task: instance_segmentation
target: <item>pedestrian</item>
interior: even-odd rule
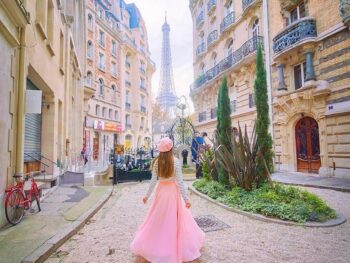
[[[200,257],[200,250],[203,245],[205,234],[198,226],[189,209],[191,206],[184,185],[180,160],[174,159],[173,150],[173,141],[169,138],[162,138],[158,144],[159,156],[152,163],[152,177],[147,194],[142,200],[146,204],[158,180],[158,184],[154,198],[144,221],[135,235],[130,247],[133,253],[151,262],[164,263],[178,263],[192,261]]]
[[[203,151],[204,141],[203,137],[202,137],[198,131],[195,132],[195,136],[192,140],[191,150],[192,156],[192,162],[195,162],[196,166],[196,178],[198,179],[202,177],[203,176],[202,171],[202,166],[201,162],[200,155]]]

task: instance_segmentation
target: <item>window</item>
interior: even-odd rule
[[[141,72],[145,73],[145,63],[142,61],[140,61],[140,68]]]
[[[111,75],[115,77],[117,74],[116,64],[117,63],[113,62],[111,64]]]
[[[109,119],[112,119],[113,110],[111,109],[109,109]]]
[[[99,6],[97,13],[99,17],[99,18],[103,19],[103,9],[100,7]]]
[[[201,44],[205,42],[205,36],[204,31],[201,31],[200,34],[200,42]]]
[[[145,89],[146,89],[145,86],[145,79],[144,78],[140,78],[140,88]]]
[[[106,117],[106,107],[103,107],[102,110],[102,117]]]
[[[259,34],[259,19],[256,19],[252,25],[250,29],[250,36],[253,37],[257,37]]]
[[[63,69],[64,67],[64,36],[62,30],[60,33],[60,69]]]
[[[89,70],[87,73],[86,80],[86,85],[91,86],[92,86],[92,74]]]
[[[91,41],[89,39],[87,46],[87,57],[92,59],[93,57],[93,46]]]
[[[140,97],[140,99],[141,107],[145,107],[145,98],[142,94]]]
[[[130,68],[131,66],[130,58],[130,54],[127,54],[126,57],[125,64],[127,68]]]
[[[217,54],[215,51],[212,55],[212,65],[215,66],[216,66],[217,62]]]
[[[99,53],[99,69],[100,69],[104,70],[105,66],[105,58],[103,53]]]
[[[104,32],[100,30],[99,33],[99,44],[104,47],[105,45],[105,36]]]
[[[103,79],[100,78],[99,81],[99,95],[103,96],[104,94],[104,83]]]
[[[116,43],[113,39],[111,42],[111,52],[115,57],[116,55]]]
[[[130,92],[128,91],[126,91],[126,103],[130,103],[129,100],[129,96]]]
[[[290,11],[290,23],[293,23],[306,16],[306,13],[305,6],[304,2],[301,2],[300,4]]]
[[[117,110],[116,109],[114,117],[116,121],[117,120],[119,119],[119,115]]]
[[[229,0],[225,6],[224,13],[225,11],[225,16],[226,16],[233,12],[233,4],[232,0],[230,2]]]
[[[93,30],[93,18],[91,14],[88,14],[88,28],[89,30]]]
[[[141,121],[140,128],[143,129],[145,120],[144,117],[141,117]]]
[[[130,115],[128,114],[126,114],[125,119],[126,126],[129,127],[131,126],[131,122]]]
[[[233,49],[233,39],[229,39],[231,40],[228,40],[226,50],[226,56],[230,55],[231,53],[232,55]]]
[[[95,115],[98,116],[100,115],[100,106],[98,105],[96,105],[95,111]]]
[[[255,101],[254,94],[249,94],[249,108],[253,108],[255,105]]]
[[[293,68],[294,80],[294,84],[295,90],[297,90],[301,88],[304,84],[306,76],[306,64],[304,61],[304,63],[296,65]]]
[[[111,87],[113,93],[117,92],[116,91],[116,86],[113,84]]]
[[[200,66],[200,73],[201,75],[205,74],[205,65],[203,62]]]

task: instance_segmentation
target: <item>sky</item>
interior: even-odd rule
[[[153,76],[152,85],[153,96],[156,97],[159,87],[161,57],[162,33],[161,28],[164,22],[165,14],[165,10],[167,13],[167,20],[171,30],[170,33],[170,43],[171,47],[174,82],[177,96],[180,97],[185,95],[192,110],[192,103],[189,97],[190,84],[193,82],[193,66],[192,21],[189,5],[189,0],[132,0],[127,3],[134,2],[139,9],[146,24],[148,35],[149,48],[151,53],[151,58],[156,64],[156,71]]]

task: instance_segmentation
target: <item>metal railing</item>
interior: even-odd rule
[[[205,73],[199,76],[193,84],[193,89],[199,88],[207,82],[211,80],[226,70],[234,66],[241,61],[246,57],[256,51],[259,43],[263,47],[263,37],[259,36],[255,36],[247,41],[237,50],[232,53],[222,60],[216,65],[210,69]]]
[[[316,19],[308,17],[295,22],[286,28],[280,33],[273,38],[273,49],[274,53],[278,53],[308,38],[313,38],[317,37]]]
[[[220,25],[220,29],[221,33],[223,32],[231,26],[235,21],[235,14],[236,13],[232,12],[230,13],[223,19],[221,24]]]
[[[218,30],[213,30],[208,36],[207,41],[207,45],[208,47],[215,42],[218,38]]]
[[[251,5],[255,0],[242,0],[242,5],[243,11]]]

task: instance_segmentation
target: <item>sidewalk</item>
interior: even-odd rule
[[[41,206],[42,211],[39,213],[27,213],[20,224],[13,227],[7,226],[0,229],[0,263],[34,262],[51,249],[54,249],[58,242],[64,240],[84,225],[87,220],[99,209],[110,196],[112,192],[112,186],[84,187],[76,187],[60,186],[42,201]]]
[[[277,172],[272,175],[272,180],[278,182],[286,184],[305,186],[320,188],[346,192],[350,192],[350,179],[345,179],[333,177],[321,177],[317,175],[310,175],[298,173],[281,172]]]

